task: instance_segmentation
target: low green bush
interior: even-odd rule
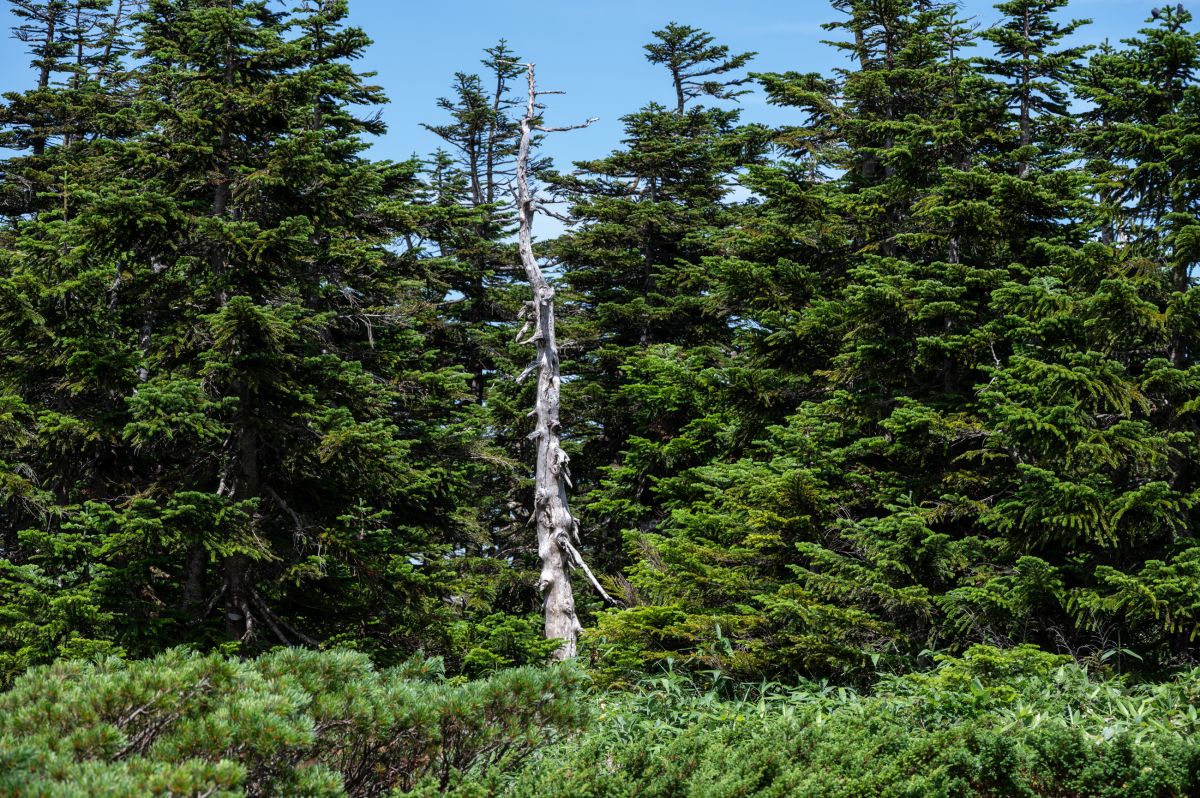
[[[979,646],[924,673],[879,677],[870,694],[814,681],[795,686],[737,684],[716,672],[684,675],[668,670],[628,691],[582,693],[583,674],[572,666],[501,671],[480,681],[445,680],[436,662],[419,661],[379,671],[359,652],[282,650],[248,662],[175,650],[147,662],[66,662],[31,670],[0,698],[0,795],[18,798],[117,798],[149,796],[404,796],[468,798],[927,798],[1178,798],[1200,795],[1200,670],[1157,684],[1133,684],[1118,678],[1096,678],[1070,660],[1029,647],[1001,650]]]
[[[1057,798],[1168,798],[1200,795],[1200,721],[1195,704],[1200,695],[1200,672],[1189,672],[1168,683],[1134,686],[1115,679],[1096,679],[1067,659],[1026,647],[1004,651],[978,645],[961,658],[945,658],[933,672],[881,679],[870,695],[814,682],[788,689],[772,685],[738,686],[719,680],[706,686],[669,672],[625,696],[601,698],[596,719],[585,735],[536,754],[522,771],[480,793],[476,786],[464,787],[461,795],[623,798],[915,798],[1050,796]]]
[[[464,774],[482,774],[498,764],[514,767],[533,750],[582,725],[586,711],[576,697],[583,677],[572,667],[514,669],[474,682],[444,681],[437,662],[418,662],[387,670],[375,670],[367,656],[354,652],[287,649],[248,662],[174,649],[148,661],[63,662],[30,670],[0,697],[0,795],[17,797],[100,798],[123,796],[312,796],[376,796],[445,788]]]

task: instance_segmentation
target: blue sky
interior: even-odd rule
[[[392,102],[382,110],[390,132],[374,144],[375,157],[399,158],[431,152],[438,143],[419,123],[441,121],[435,99],[448,93],[454,71],[475,71],[482,50],[503,36],[523,59],[536,61],[541,87],[567,91],[565,96],[549,97],[548,124],[565,124],[600,117],[590,129],[552,136],[545,149],[562,168],[571,160],[601,156],[617,145],[622,131],[619,117],[652,100],[671,102],[671,88],[661,68],[646,63],[641,49],[653,30],[672,20],[706,29],[736,51],[759,51],[751,69],[763,71],[827,71],[840,64],[842,56],[819,41],[829,36],[819,25],[836,17],[824,0],[552,0],[540,3],[471,0],[406,2],[402,0],[351,0],[353,22],[366,29],[375,42],[360,65],[375,72]],[[1160,0],[1075,0],[1065,14],[1094,20],[1082,35],[1089,41],[1125,38],[1136,31]],[[8,38],[0,49],[0,90],[22,89],[34,78],[20,44]],[[744,120],[768,122],[787,122],[787,112],[767,107],[758,94],[743,98]],[[965,0],[962,12],[986,27],[1000,17],[987,0]],[[12,19],[4,3],[0,26],[11,28]],[[1200,3],[1186,3],[1199,13]]]

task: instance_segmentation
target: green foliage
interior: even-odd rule
[[[612,570],[627,560],[622,546],[623,530],[649,522],[661,510],[651,492],[654,482],[730,449],[734,442],[726,403],[732,393],[724,370],[728,368],[733,321],[717,296],[718,270],[725,237],[738,223],[741,207],[729,199],[736,171],[762,158],[764,132],[756,126],[738,125],[739,112],[694,101],[734,99],[747,79],[738,75],[753,53],[733,54],[705,31],[673,23],[658,31],[645,49],[647,60],[666,69],[677,99],[674,108],[652,102],[624,117],[624,145],[602,158],[578,162],[573,172],[549,175],[550,186],[578,223],[548,246],[549,254],[565,263],[563,281],[570,290],[563,302],[564,373],[572,376],[571,392],[564,391],[564,415],[581,420],[567,430],[568,444],[577,447],[572,474],[581,494],[580,518],[597,553],[593,564]]]
[[[733,217],[703,293],[726,315],[727,355],[683,372],[689,357],[646,371],[647,351],[623,356],[622,411],[648,399],[664,441],[631,433],[592,498],[596,509],[622,524],[632,608],[603,614],[591,639],[607,677],[624,682],[667,658],[681,668],[717,668],[741,678],[812,676],[869,682],[878,668],[906,671],[923,663],[923,652],[1030,643],[1100,665],[1120,650],[1122,666],[1153,671],[1194,664],[1195,607],[1188,576],[1200,498],[1193,380],[1196,332],[1184,322],[1195,282],[1189,223],[1195,214],[1189,163],[1198,43],[1186,11],[1166,8],[1120,50],[1063,46],[1084,23],[1057,21],[1065,3],[1002,3],[997,27],[974,33],[948,4],[843,0],[835,43],[852,61],[829,77],[791,73],[758,75],[770,101],[795,112],[797,122],[772,132],[781,159],[748,168],[744,182],[762,198]],[[1073,93],[1095,104],[1081,128],[1066,112]],[[978,37],[996,46],[987,58],[966,57]]]
[[[286,648],[249,662],[174,650],[135,664],[105,658],[94,663],[66,662],[31,670],[0,697],[0,791],[13,796],[250,795],[363,796],[407,793],[424,785],[447,787],[453,779],[499,767],[510,768],[580,725],[586,714],[576,696],[582,677],[572,668],[509,670],[477,682],[443,682],[437,662],[414,661],[392,669],[376,670],[365,655],[346,651],[312,652]]]
[[[356,107],[385,100],[350,64],[370,42],[362,31],[346,24],[345,2],[306,2],[286,13],[257,2],[153,2],[122,30],[138,48],[116,81],[109,61],[76,64],[77,76],[123,110],[119,128],[68,134],[56,128],[4,162],[7,175],[50,169],[55,201],[6,211],[0,368],[5,463],[13,467],[3,495],[4,677],[88,640],[95,650],[144,655],[183,641],[207,647],[232,639],[249,651],[340,638],[392,660],[448,645],[446,599],[455,576],[443,559],[476,515],[461,498],[475,467],[472,438],[481,421],[467,398],[467,374],[438,354],[419,262],[391,247],[419,190],[416,164],[379,163],[362,158],[366,136],[383,130],[376,120],[356,116]],[[77,87],[70,81],[39,88],[68,100]]]
[[[829,37],[842,62],[828,74],[744,74],[751,58],[680,22],[656,30],[643,51],[677,101],[632,110],[616,147],[569,170],[533,163],[534,179],[575,222],[537,248],[556,284],[563,359],[564,429],[588,560],[621,607],[604,608],[580,589],[588,656],[603,681],[627,686],[662,667],[744,680],[814,678],[867,687],[951,653],[982,663],[977,643],[1071,657],[1097,671],[1156,677],[1197,664],[1200,498],[1200,224],[1200,38],[1186,9],[1164,6],[1130,39],[1089,49],[1064,0],[1005,0],[993,28],[977,29],[948,2],[833,0]],[[543,660],[528,478],[529,385],[516,382],[528,353],[512,340],[525,289],[513,279],[512,205],[508,197],[521,66],[503,39],[454,79],[430,129],[449,150],[395,164],[366,157],[367,139],[385,128],[360,110],[385,98],[352,64],[370,43],[343,1],[304,0],[291,10],[252,0],[152,0],[132,19],[128,3],[17,1],[35,80],[0,107],[0,500],[0,684],[59,657],[146,657],[179,644],[252,656],[277,644],[356,649],[386,667],[417,653],[444,656],[450,672],[475,677]],[[729,108],[753,79],[790,120],[770,131]],[[1042,754],[996,748],[997,764]],[[982,751],[995,728],[970,727]],[[953,793],[952,781],[910,788]]]
[[[532,174],[575,223],[537,248],[556,284],[563,359],[564,427],[589,561],[621,607],[578,595],[592,671],[612,692],[597,695],[592,729],[575,669],[537,670],[554,646],[541,635],[528,484],[530,385],[514,381],[529,353],[512,340],[525,289],[513,279],[511,172],[521,60],[500,39],[475,71],[456,73],[431,130],[450,150],[396,164],[366,157],[382,93],[351,65],[370,43],[342,0],[301,0],[291,10],[260,0],[152,0],[132,2],[11,0],[34,79],[0,107],[0,687],[0,793],[22,795],[875,796],[1179,796],[1200,794],[1195,640],[1200,631],[1200,224],[1200,36],[1183,6],[1162,8],[1131,38],[1090,49],[1062,0],[1004,0],[994,27],[980,30],[941,0],[832,0],[831,47],[845,59],[830,74],[744,74],[751,59],[688,24],[666,24],[643,50],[676,98],[628,112],[617,148],[563,171],[538,160]],[[791,120],[770,131],[728,108],[754,79]]]
[[[559,645],[552,639],[545,639],[542,627],[542,620],[539,616],[525,617],[496,613],[475,621],[469,620],[455,621],[450,627],[452,648],[461,659],[461,668],[465,674],[476,676],[519,665],[535,665],[545,662]]]
[[[771,684],[696,683],[671,672],[645,681],[632,694],[604,697],[595,723],[578,741],[542,752],[492,795],[687,796],[711,798],[739,796],[1069,796],[1185,796],[1200,788],[1200,751],[1195,743],[1197,674],[1190,671],[1172,682],[1148,687],[1090,678],[1082,668],[1027,647],[1006,651],[977,646],[960,659],[942,658],[937,669],[925,675],[884,679],[871,696],[814,682],[789,689]]]
[[[480,682],[445,681],[438,661],[415,660],[381,671],[358,652],[281,650],[248,662],[172,650],[144,662],[65,662],[33,669],[0,697],[0,788],[10,795],[296,795],[329,796],[417,795],[686,796],[1010,796],[1185,796],[1200,788],[1199,672],[1190,671],[1154,686],[1095,677],[1068,659],[1025,646],[1004,650],[978,645],[959,658],[938,655],[936,667],[921,674],[883,677],[870,694],[810,681],[789,688],[772,682],[736,683],[714,671],[689,677],[669,668],[626,691],[581,695],[581,675],[573,666],[502,671]]]

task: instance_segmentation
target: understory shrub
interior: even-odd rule
[[[1004,651],[979,645],[925,673],[879,677],[870,694],[819,682],[741,685],[716,672],[684,675],[669,670],[627,692],[582,691],[584,675],[572,666],[506,670],[479,681],[446,680],[434,660],[379,671],[359,652],[283,650],[247,662],[174,650],[148,661],[65,662],[31,670],[0,698],[0,796],[60,798],[158,796],[450,796],[454,798],[791,798],[1011,798],[1177,798],[1200,795],[1200,671],[1185,672],[1168,682],[1140,685],[1118,677],[1096,677],[1068,659],[1027,646]]]
[[[511,768],[537,747],[582,724],[585,711],[576,697],[583,676],[571,667],[512,669],[472,683],[443,679],[438,661],[417,661],[387,670],[377,670],[365,654],[347,651],[280,650],[249,662],[175,649],[147,661],[62,662],[30,670],[0,697],[0,795],[13,797],[98,798],[125,796],[312,796],[376,796],[445,788],[461,775],[504,764]]]
[[[537,753],[524,769],[488,793],[466,786],[461,795],[623,798],[918,798],[1046,796],[1057,798],[1167,798],[1200,795],[1200,718],[1195,707],[1200,694],[1200,671],[1188,672],[1167,683],[1134,686],[1119,679],[1097,679],[1066,658],[1047,654],[1028,646],[1005,651],[977,645],[961,658],[944,658],[932,672],[881,678],[870,695],[817,682],[786,689],[775,685],[737,686],[720,679],[706,686],[669,672],[625,696],[602,698],[593,726],[582,736]]]

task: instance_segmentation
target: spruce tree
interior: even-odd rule
[[[672,22],[662,29],[652,33],[657,40],[646,45],[647,58],[651,63],[664,65],[670,73],[676,97],[676,113],[683,114],[688,101],[703,96],[719,99],[734,99],[748,92],[736,88],[749,82],[749,77],[728,77],[733,73],[743,68],[756,54],[749,52],[730,55],[728,45],[713,45],[714,37],[705,31]]]
[[[437,106],[451,117],[447,123],[424,126],[453,148],[453,156],[435,155],[429,173],[441,208],[456,206],[471,213],[452,220],[440,220],[427,234],[442,262],[438,271],[448,293],[448,333],[454,337],[446,345],[472,374],[473,387],[481,403],[487,394],[488,382],[498,369],[498,359],[506,365],[504,336],[496,324],[512,320],[516,305],[509,296],[514,275],[512,248],[504,240],[514,232],[511,189],[518,132],[514,111],[518,104],[510,95],[510,83],[520,72],[517,57],[503,40],[485,51],[485,77],[471,73],[456,73],[453,84],[454,98],[440,98]]]
[[[23,110],[27,120],[24,138],[35,157],[43,155],[53,125],[54,113],[43,104],[52,97],[51,84],[56,74],[70,70],[69,61],[71,42],[69,35],[69,22],[72,17],[72,4],[80,13],[85,9],[78,3],[70,3],[65,0],[48,0],[42,3],[35,0],[10,0],[11,12],[20,21],[13,31],[13,38],[27,46],[32,57],[31,67],[36,71],[36,83],[29,97],[23,98],[27,107]],[[17,98],[8,96],[10,103]]]
[[[1104,394],[1123,397],[1105,417],[1108,435],[1124,434],[1124,453],[1110,480],[1122,491],[1115,499],[1098,490],[1101,504],[1086,527],[1110,537],[1121,553],[1102,559],[1093,579],[1071,598],[1079,622],[1101,634],[1123,629],[1122,645],[1133,647],[1157,665],[1192,660],[1190,644],[1198,619],[1194,611],[1197,552],[1185,530],[1194,527],[1199,497],[1196,464],[1200,431],[1195,414],[1197,382],[1196,267],[1200,252],[1195,246],[1200,197],[1196,191],[1195,142],[1200,123],[1197,113],[1200,34],[1190,29],[1191,16],[1181,5],[1153,10],[1148,26],[1118,46],[1105,45],[1092,57],[1079,81],[1079,93],[1093,103],[1077,136],[1078,147],[1086,158],[1096,203],[1091,219],[1106,247],[1102,270],[1076,273],[1074,282],[1090,294],[1088,322],[1097,338],[1093,349],[1105,353],[1115,374]]]
[[[1095,187],[1103,205],[1102,234],[1108,243],[1128,243],[1129,255],[1148,259],[1163,271],[1169,291],[1185,296],[1193,284],[1195,265],[1199,259],[1196,218],[1200,208],[1194,138],[1198,123],[1196,74],[1200,66],[1200,34],[1187,29],[1193,17],[1181,6],[1156,9],[1150,21],[1157,23],[1124,43],[1125,49],[1106,47],[1092,59],[1080,83],[1080,93],[1095,104],[1085,117],[1089,123],[1079,137],[1080,148],[1090,160],[1089,168],[1095,175]],[[1188,362],[1188,337],[1180,331],[1172,344],[1170,357],[1177,366]],[[1179,306],[1177,315],[1188,316],[1188,311]]]
[[[10,0],[12,13],[17,20],[12,37],[27,46],[34,78],[30,90],[6,92],[0,111],[0,145],[28,157],[7,159],[4,185],[0,195],[0,214],[15,216],[43,211],[52,204],[61,209],[70,177],[61,161],[71,144],[85,145],[98,138],[121,137],[128,129],[128,120],[121,117],[121,92],[114,82],[121,80],[117,65],[130,49],[121,26],[127,26],[133,5],[129,0],[113,3],[102,0],[56,0],[49,2]]]

